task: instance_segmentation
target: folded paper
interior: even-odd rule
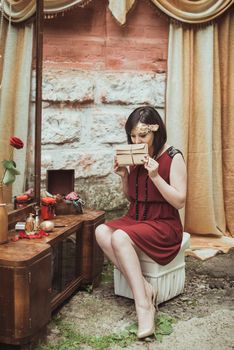
[[[119,145],[116,149],[116,158],[119,165],[119,166],[136,165],[143,164],[144,156],[148,155],[148,145],[146,144],[130,144],[126,145]]]

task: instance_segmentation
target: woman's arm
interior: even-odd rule
[[[186,198],[187,182],[187,175],[185,163],[181,154],[176,154],[172,160],[170,172],[170,185],[159,175],[158,170],[159,165],[158,162],[151,158],[145,164],[145,168],[148,170],[149,176],[154,184],[158,189],[162,195],[171,205],[177,209],[180,209],[184,207]]]

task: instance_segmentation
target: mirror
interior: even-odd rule
[[[12,8],[9,0],[1,0],[0,7],[0,70],[1,95],[0,116],[0,161],[11,159],[15,162],[20,173],[12,184],[4,187],[4,200],[7,204],[9,220],[9,224],[15,216],[19,220],[24,217],[26,212],[31,209],[32,204],[25,204],[30,208],[21,208],[14,211],[14,196],[20,195],[30,187],[34,187],[33,205],[40,202],[40,181],[41,171],[40,167],[41,147],[41,98],[42,76],[42,52],[43,30],[43,0],[27,0],[32,10],[27,20],[21,23],[11,23],[11,16],[9,21],[4,18],[3,13]],[[14,43],[24,47],[17,61],[23,61],[21,71],[16,79],[8,86],[6,75],[8,74],[7,69],[18,71],[18,67],[14,66],[14,59],[9,63],[11,56],[15,56],[15,47]],[[19,135],[25,135],[24,150],[19,149],[9,146],[11,136],[18,136],[17,131],[20,130]],[[25,85],[27,85],[29,93],[25,96],[22,102],[20,93],[25,89]],[[28,118],[28,109],[24,114],[21,108],[25,101],[30,111],[30,118]],[[10,99],[10,92],[14,90],[15,85],[15,103],[9,103]],[[35,101],[31,103],[31,91],[35,91]],[[35,79],[32,79],[33,86],[31,86],[32,67],[35,72]],[[5,170],[1,165],[0,175],[2,180]],[[5,111],[10,110],[11,119],[6,117]],[[32,65],[29,57],[33,47]],[[26,121],[22,120],[25,113],[27,114]],[[4,59],[6,59],[8,64],[4,66]],[[12,52],[8,50],[10,46],[13,47]],[[19,85],[22,80],[24,85]],[[23,7],[23,2],[19,1]],[[30,15],[35,11],[35,15]],[[7,59],[6,57],[6,51],[8,54]]]

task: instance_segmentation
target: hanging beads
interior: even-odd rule
[[[139,210],[138,195],[138,181],[140,169],[140,165],[137,170],[136,181],[136,220],[138,220],[139,216]]]
[[[136,215],[135,217],[137,222],[139,218],[139,202],[138,198],[139,194],[139,175],[141,167],[142,166],[138,166],[136,178],[136,211]],[[147,210],[148,192],[148,182],[149,176],[147,175],[145,182],[145,190],[144,207],[143,220],[146,220],[147,216]]]
[[[147,214],[147,209],[148,193],[148,181],[149,177],[147,174],[145,185],[145,198],[144,207],[143,220],[146,220]]]

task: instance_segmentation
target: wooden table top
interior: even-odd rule
[[[12,239],[18,232],[14,230],[9,230],[9,241],[6,243],[0,245],[0,265],[9,266],[19,266],[26,265],[32,262],[45,254],[50,252],[51,248],[51,245],[64,238],[76,230],[79,230],[82,226],[84,222],[90,224],[92,224],[98,218],[104,218],[105,213],[102,211],[98,211],[90,209],[85,209],[83,214],[58,216],[52,220],[55,225],[65,225],[62,227],[55,227],[53,231],[49,233],[49,235],[41,238],[27,239],[20,239],[14,242]]]

